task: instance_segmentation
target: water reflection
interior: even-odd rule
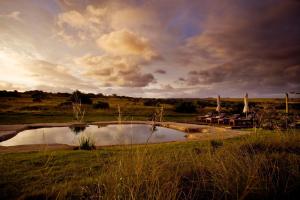
[[[65,127],[45,128],[29,130],[24,131],[19,133],[14,137],[8,140],[1,142],[0,145],[5,146],[23,145],[30,144],[61,144],[78,145],[78,138],[87,134],[93,137],[97,146],[107,145],[128,144],[140,144],[148,142],[151,143],[155,143],[173,141],[181,141],[186,140],[185,133],[175,130],[162,127],[156,127],[154,133],[151,129],[151,125],[137,124],[125,124],[123,125],[108,125],[104,127],[100,127],[92,125],[85,127]]]
[[[77,135],[82,132],[86,129],[86,126],[71,126],[69,127],[72,132],[76,135]]]

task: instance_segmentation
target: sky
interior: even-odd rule
[[[124,96],[166,98],[213,97],[219,95],[226,97],[242,97],[247,91],[250,97],[282,97],[285,92],[300,92],[300,1],[296,0],[151,0],[10,0],[0,0],[0,90],[42,90],[52,92],[71,92],[77,89],[84,92],[125,95]]]

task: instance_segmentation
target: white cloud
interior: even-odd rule
[[[113,55],[126,56],[140,56],[147,60],[151,60],[153,58],[157,57],[157,55],[151,47],[149,41],[145,38],[125,29],[123,29],[123,30],[111,32],[111,33],[101,36],[97,41],[98,46],[100,47],[107,52],[113,54]]]
[[[61,13],[57,16],[56,23],[58,27],[57,35],[67,42],[67,44],[71,44],[71,46],[78,44],[83,41],[89,40],[93,40],[98,37],[106,30],[106,26],[107,20],[105,19],[107,16],[107,8],[97,8],[89,4],[84,11],[80,12],[75,10],[71,10],[66,12]]]

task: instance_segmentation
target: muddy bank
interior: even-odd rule
[[[24,130],[31,129],[41,128],[58,127],[66,127],[75,126],[86,125],[83,123],[74,123],[70,122],[72,123],[43,123],[29,124],[25,124],[7,125],[0,125],[0,142],[11,138],[15,136],[18,133]]]

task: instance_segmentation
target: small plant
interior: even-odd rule
[[[84,150],[92,150],[96,149],[95,142],[93,138],[89,135],[84,135],[80,137],[79,140],[79,149]]]
[[[213,149],[214,150],[215,150],[220,147],[223,146],[223,141],[219,140],[211,140],[210,142],[211,146]]]

